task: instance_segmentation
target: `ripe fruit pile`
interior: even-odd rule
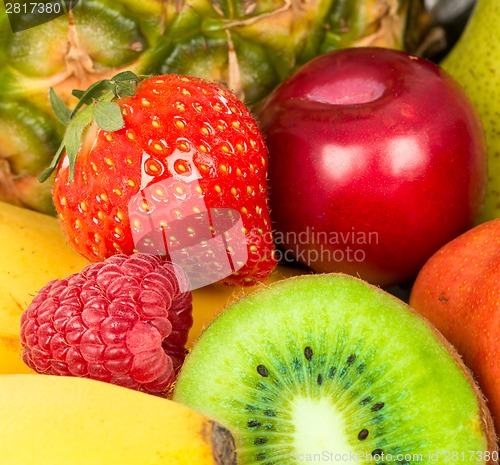
[[[21,141],[40,155],[46,148],[36,137],[54,143],[52,117],[29,118],[47,106],[39,91],[51,83],[48,95],[56,117],[67,129],[51,163],[39,176],[51,190],[58,218],[0,203],[0,373],[39,372],[35,375],[0,375],[0,465],[137,464],[247,465],[323,461],[410,465],[460,463],[492,465],[500,460],[492,412],[498,417],[497,335],[500,273],[498,221],[449,243],[421,268],[433,249],[474,222],[485,190],[485,152],[480,124],[464,93],[434,64],[405,53],[374,47],[331,52],[318,58],[284,82],[260,108],[261,129],[244,103],[225,87],[197,77],[171,73],[179,63],[195,74],[206,68],[217,73],[226,60],[230,89],[257,95],[268,87],[267,72],[273,67],[279,82],[294,65],[332,47],[356,43],[362,29],[375,41],[392,27],[389,21],[406,0],[322,0],[314,4],[230,5],[194,0],[179,3],[90,0],[67,15],[69,22],[49,21],[42,41],[34,29],[23,36],[28,45],[48,55],[44,71],[19,40],[4,34],[5,20],[0,16],[0,60],[0,88],[7,98],[0,105],[0,144],[18,168],[33,167],[4,190],[13,202],[18,194],[34,205],[43,203],[30,182],[41,169],[39,163],[18,155]],[[287,237],[322,257],[325,244],[333,254],[314,271],[336,271],[337,252],[354,241],[354,262],[337,273],[301,276],[271,284],[271,280],[291,273],[276,268],[275,243],[282,246]],[[410,306],[371,283],[386,285],[413,278],[421,267],[411,299],[430,320],[421,318]],[[107,38],[115,45],[100,53],[99,37],[113,18],[121,27]],[[351,22],[392,4],[372,27]],[[68,38],[62,66],[55,51],[61,30]],[[129,69],[152,70],[161,62],[170,73],[138,76]],[[142,12],[139,20],[120,21],[129,11]],[[276,202],[269,212],[267,168],[270,160],[269,190]],[[84,82],[86,90],[68,91],[67,85]],[[325,60],[342,66],[314,68]],[[80,35],[86,25],[100,34]],[[278,219],[277,239],[270,219]],[[271,35],[261,26],[273,23]],[[290,231],[280,227],[290,220]]]
[[[84,89],[94,82],[111,77],[122,70],[131,70],[139,74],[158,74],[175,73],[194,76],[225,83],[249,104],[261,99],[297,66],[324,51],[354,45],[380,45],[402,49],[411,0],[322,0],[311,3],[299,3],[287,1],[226,3],[206,0],[186,0],[171,2],[160,0],[87,0],[78,2],[71,12],[43,24],[12,34],[4,4],[0,1],[0,88],[2,96],[0,103],[0,199],[53,214],[50,192],[50,183],[40,186],[35,179],[55,151],[64,131],[49,109],[48,91],[51,86],[72,107],[75,102],[71,94],[73,89]],[[37,14],[28,16],[27,21],[36,22]]]

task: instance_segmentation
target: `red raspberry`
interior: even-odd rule
[[[123,255],[119,254],[101,262],[92,264],[64,279],[52,281],[42,288],[21,316],[21,330],[22,356],[25,363],[35,371],[46,374],[76,376],[96,379],[155,394],[164,393],[174,379],[176,371],[184,360],[187,337],[192,324],[192,298],[187,277],[180,268],[157,257],[145,254]]]

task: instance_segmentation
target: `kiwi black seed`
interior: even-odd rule
[[[354,278],[339,274],[300,277],[279,282],[238,301],[223,312],[203,333],[187,358],[176,384],[174,399],[212,417],[230,430],[235,437],[239,464],[283,465],[299,462],[327,461],[364,463],[376,465],[413,465],[446,463],[445,451],[464,451],[459,461],[478,464],[477,456],[471,457],[465,451],[485,451],[493,448],[491,437],[491,419],[472,379],[453,350],[440,335],[403,303],[381,290]]]
[[[361,441],[366,439],[368,437],[369,433],[369,431],[365,428],[361,430],[358,435],[358,439]]]

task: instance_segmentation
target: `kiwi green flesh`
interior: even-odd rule
[[[355,278],[340,274],[295,277],[272,285],[240,300],[229,307],[208,326],[188,356],[176,384],[173,398],[213,418],[232,431],[235,437],[239,464],[287,464],[296,461],[355,461],[359,463],[385,464],[442,463],[449,461],[484,463],[488,446],[488,433],[485,429],[484,408],[471,381],[459,359],[440,340],[437,333],[403,303],[383,291]]]

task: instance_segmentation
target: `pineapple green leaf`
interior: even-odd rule
[[[116,103],[104,101],[98,101],[93,108],[93,113],[94,119],[97,125],[102,129],[108,131],[115,131],[123,128],[125,124],[120,108]]]

